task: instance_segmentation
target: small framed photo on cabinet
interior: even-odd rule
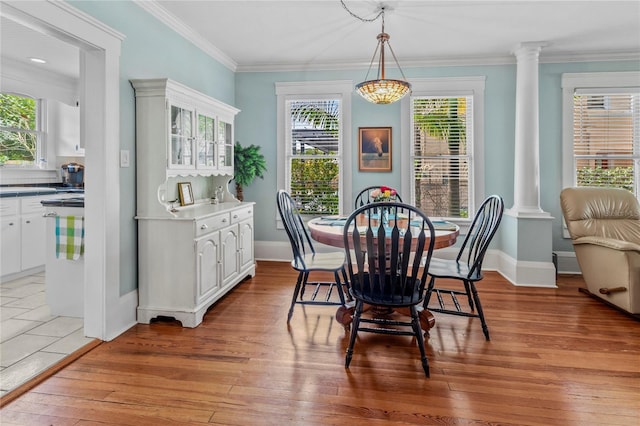
[[[193,196],[192,187],[190,182],[179,182],[178,185],[178,189],[180,205],[183,206],[190,205],[194,204],[194,200]]]

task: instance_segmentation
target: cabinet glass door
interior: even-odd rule
[[[219,119],[218,126],[218,142],[219,146],[218,159],[218,169],[232,169],[233,165],[233,144],[232,125]]]
[[[170,168],[194,168],[193,145],[193,111],[173,105],[171,107],[171,135],[170,158]]]
[[[202,114],[198,114],[198,128],[197,151],[197,168],[213,168],[215,165],[215,136],[214,132],[215,126],[215,118]]]

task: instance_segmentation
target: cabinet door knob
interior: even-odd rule
[[[200,228],[200,229],[204,230],[209,228],[208,227],[207,224],[202,224]]]
[[[226,217],[225,219],[224,217],[222,220],[222,223],[226,223],[227,221]]]
[[[238,218],[238,215],[234,215],[233,218],[236,219]]]
[[[26,221],[27,225],[28,224],[32,222],[29,220]]]

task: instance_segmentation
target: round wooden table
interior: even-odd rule
[[[332,221],[321,218],[316,218],[308,222],[308,227],[312,238],[321,243],[335,247],[344,248],[344,244],[343,233],[344,227],[336,224],[328,224]],[[439,230],[435,229],[435,237],[434,250],[448,247],[454,245],[459,234],[459,226],[452,224],[456,229]],[[338,218],[335,223],[340,222]]]
[[[308,222],[308,227],[312,238],[321,243],[335,247],[344,248],[344,240],[343,235],[344,227],[340,223],[341,219],[337,218],[333,221],[323,218],[316,218]],[[435,238],[434,249],[445,248],[454,245],[459,235],[459,226],[452,224],[448,224],[446,229],[435,229]],[[337,309],[336,316],[336,320],[346,328],[350,327],[354,310],[354,301]],[[427,335],[435,323],[435,319],[432,313],[422,307],[418,307],[421,326]],[[398,309],[397,312],[410,316],[408,309]],[[439,223],[434,223],[434,227],[438,228],[442,228]],[[376,311],[373,307],[374,315]],[[385,313],[379,312],[377,314],[383,314]]]

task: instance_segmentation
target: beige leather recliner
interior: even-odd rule
[[[631,314],[640,314],[640,204],[632,193],[624,189],[585,187],[564,188],[560,195],[562,212],[572,241],[577,259],[589,292]]]

